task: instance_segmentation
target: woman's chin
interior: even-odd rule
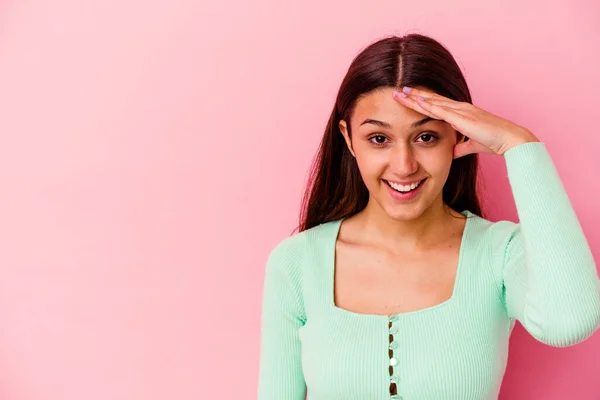
[[[397,205],[387,208],[386,212],[390,218],[396,221],[412,221],[418,219],[423,213],[423,207],[418,203],[407,205]]]

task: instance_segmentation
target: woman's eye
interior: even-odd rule
[[[372,142],[372,143],[378,146],[381,146],[385,144],[385,140],[386,140],[385,136],[381,135],[375,135],[368,139]],[[377,140],[378,139],[380,140]]]
[[[424,143],[431,143],[435,142],[438,138],[436,135],[432,134],[424,134],[419,137],[419,138],[423,140]]]
[[[437,135],[431,133],[427,133],[418,137],[423,143],[428,144],[436,142],[439,139]],[[381,135],[374,135],[369,138],[370,142],[377,146],[384,146],[386,143],[387,138],[385,136]]]

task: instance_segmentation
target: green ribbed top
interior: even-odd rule
[[[590,337],[600,324],[600,281],[590,249],[569,199],[544,143],[532,142],[517,146],[504,153],[510,183],[520,222],[501,221],[493,222],[479,217],[467,210],[462,213],[468,217],[462,240],[454,290],[450,299],[432,307],[394,315],[360,314],[336,307],[333,297],[333,282],[335,245],[342,220],[331,221],[284,239],[275,246],[268,257],[264,282],[258,389],[258,400],[302,400],[308,394],[308,400],[470,400],[497,399],[507,362],[509,339],[515,320],[519,320],[530,334],[543,343],[557,347],[574,345]],[[390,382],[396,383],[397,394],[390,395]]]

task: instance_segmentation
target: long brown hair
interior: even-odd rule
[[[351,135],[349,121],[358,98],[382,87],[423,87],[454,100],[472,103],[471,96],[465,79],[454,58],[444,46],[432,38],[419,34],[409,34],[402,37],[388,37],[371,44],[356,56],[341,84],[319,148],[313,162],[302,204],[298,229],[301,232],[326,222],[348,217],[364,209],[369,199],[369,192],[363,181],[356,161],[350,152],[339,129],[340,120],[348,121],[348,134]],[[456,211],[468,210],[483,218],[483,213],[477,193],[478,154],[470,154],[453,160],[448,178],[442,192],[443,202]]]

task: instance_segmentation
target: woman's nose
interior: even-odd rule
[[[399,175],[405,175],[407,176],[417,171],[418,167],[418,164],[413,151],[411,147],[407,145],[398,145],[394,147],[391,153],[391,158],[389,162],[390,168]]]

